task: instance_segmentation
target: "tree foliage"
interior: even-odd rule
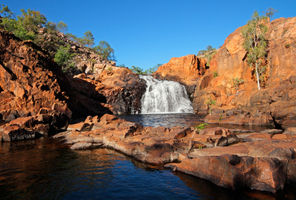
[[[149,68],[145,70],[140,67],[136,66],[131,66],[130,69],[135,73],[141,75],[149,75],[154,73],[158,68],[158,67],[162,65],[163,64],[157,64],[156,66]]]
[[[66,24],[62,21],[60,21],[56,26],[57,30],[61,32],[66,32],[68,28],[67,24]]]
[[[243,45],[245,49],[247,52],[247,63],[252,67],[255,69],[258,90],[260,90],[260,76],[264,73],[263,69],[263,63],[267,54],[267,43],[266,36],[267,28],[266,23],[267,17],[265,16],[259,16],[258,12],[256,10],[253,15],[251,20],[248,23],[242,30],[242,35],[244,39],[244,41]]]
[[[207,65],[209,65],[209,63],[211,60],[213,56],[216,52],[216,48],[214,48],[210,45],[208,45],[206,49],[207,50],[200,50],[197,55],[197,56],[204,57],[207,59]]]
[[[131,69],[134,73],[141,75],[145,75],[145,74],[144,70],[140,67],[136,66],[131,66],[130,70]]]
[[[74,65],[72,61],[72,59],[74,55],[70,51],[70,46],[68,45],[66,46],[60,46],[56,53],[54,57],[54,61],[60,66],[61,66],[64,72],[68,72],[70,69],[74,67]]]
[[[73,43],[63,39],[63,35],[59,32],[66,32],[68,27],[65,23],[61,21],[57,24],[53,22],[47,21],[46,17],[38,11],[35,11],[30,9],[26,10],[22,9],[20,16],[15,16],[11,10],[5,5],[0,5],[0,26],[6,30],[12,32],[16,36],[23,40],[31,40],[35,43],[48,51],[58,64],[64,67],[69,65],[68,61],[71,60],[71,56],[74,56],[70,52],[71,50],[69,46],[73,44]],[[65,34],[67,38],[74,42],[86,47],[90,48],[100,55],[101,55],[104,60],[115,60],[114,53],[114,49],[105,41],[100,41],[99,45],[95,47],[94,37],[91,31],[86,31],[83,37],[80,38],[70,33]]]
[[[269,19],[270,21],[271,19],[274,14],[274,13],[278,12],[276,9],[272,8],[268,8],[265,13],[266,17],[270,18]]]
[[[21,15],[16,17],[14,15],[9,9],[7,6],[2,5],[0,13],[3,18],[1,20],[1,26],[5,29],[13,33],[18,37],[21,39],[26,40],[34,40],[39,30],[46,25],[47,21],[45,16],[40,13],[39,11],[35,11],[28,9],[27,11],[23,9],[21,9]]]
[[[0,7],[0,16],[6,18],[12,18],[13,16],[13,14],[12,11],[8,8],[9,7],[3,4],[1,4]]]
[[[98,46],[97,44],[97,46],[93,48],[97,53],[101,55],[104,60],[115,60],[114,51],[113,47],[112,49],[109,43],[105,41],[100,41]]]
[[[84,46],[91,47],[94,45],[94,37],[92,33],[90,32],[92,31],[87,31],[85,32],[83,37],[78,39],[78,42]]]

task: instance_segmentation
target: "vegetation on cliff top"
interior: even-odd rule
[[[162,64],[157,64],[156,66],[149,68],[145,70],[142,68],[137,66],[133,66],[129,67],[130,70],[135,73],[141,75],[150,75],[154,73]],[[119,65],[119,67],[125,67],[125,65]]]
[[[17,16],[5,5],[0,5],[0,27],[12,33],[19,38],[23,40],[31,40],[35,43],[40,46],[47,51],[62,68],[66,72],[75,71],[74,56],[75,58],[75,51],[70,48],[73,43],[89,49],[91,51],[101,56],[102,60],[115,60],[114,51],[109,44],[105,41],[100,41],[98,45],[95,47],[94,37],[91,31],[86,31],[83,37],[80,38],[70,33],[63,33],[68,30],[67,24],[61,21],[57,24],[53,22],[47,21],[46,17],[38,11],[21,9],[21,15]]]
[[[209,66],[209,64],[213,56],[216,52],[216,48],[214,48],[210,45],[208,45],[206,50],[200,50],[197,54],[197,56],[201,57],[205,57],[207,61],[207,65]]]

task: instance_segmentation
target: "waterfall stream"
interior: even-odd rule
[[[172,113],[193,113],[193,109],[184,86],[177,82],[164,80],[158,80],[150,76],[141,76],[139,77],[145,80],[147,85],[146,91],[143,96],[141,100],[141,114]]]

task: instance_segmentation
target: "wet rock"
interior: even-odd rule
[[[247,133],[236,135],[227,129],[219,127],[213,128],[206,128],[199,134],[194,128],[182,127],[174,127],[170,128],[160,127],[143,127],[133,122],[129,122],[108,113],[101,117],[99,122],[93,124],[95,128],[89,131],[73,131],[60,134],[71,147],[71,148],[80,150],[98,147],[112,148],[143,162],[158,165],[164,165],[172,169],[193,175],[210,181],[220,186],[235,189],[246,187],[251,189],[272,192],[282,190],[286,183],[291,181],[295,181],[295,177],[292,172],[295,168],[294,164],[296,144],[296,136],[285,134],[279,134],[273,135],[266,131],[263,133]],[[285,138],[273,138],[281,135],[290,136]],[[92,121],[89,116],[83,123]]]
[[[94,143],[87,143],[83,142],[80,142],[73,144],[70,148],[74,150],[86,150],[94,148],[97,148],[102,146],[102,144]]]
[[[286,168],[284,163],[276,159],[264,158],[255,158],[247,156],[242,157],[230,155],[223,155],[219,156],[204,156],[192,159],[184,160],[180,163],[174,164],[167,164],[166,166],[170,168],[174,168],[175,170],[187,173],[210,181],[220,186],[235,189],[248,187],[249,188],[263,191],[274,192],[283,189],[286,181],[285,172]]]
[[[3,130],[0,136],[2,142],[9,142],[23,140],[31,139],[35,139],[36,135],[35,131],[27,130],[16,125],[9,125],[11,126],[6,126]]]

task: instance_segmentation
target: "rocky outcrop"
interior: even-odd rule
[[[136,123],[126,121],[115,116],[106,114],[100,118],[98,117],[89,117],[82,123],[70,125],[67,131],[54,136],[56,138],[62,138],[72,149],[81,150],[101,147],[114,149],[143,162],[163,166],[208,180],[220,186],[233,189],[244,188],[248,188],[262,191],[275,192],[284,188],[286,184],[296,181],[293,171],[296,167],[295,157],[296,139],[294,128],[290,128],[283,133],[279,130],[268,130],[258,133],[250,131],[246,131],[232,130],[219,127],[211,128],[200,130],[190,127],[174,127],[170,128],[158,127],[144,127]]]
[[[31,116],[38,114],[41,109],[48,109],[64,115],[69,119],[71,118],[71,113],[66,102],[68,96],[64,94],[64,93],[57,79],[61,79],[62,73],[56,65],[48,60],[45,54],[39,48],[29,41],[20,41],[11,34],[4,31],[0,31],[0,92],[0,108],[1,120],[6,121],[10,121],[18,117]]]
[[[41,28],[37,36],[39,40],[36,40],[37,45],[39,45],[43,50],[47,51],[53,59],[55,54],[60,46],[65,46],[69,45],[71,52],[73,56],[72,60],[75,66],[70,69],[71,74],[76,75],[80,73],[93,74],[99,74],[106,68],[113,67],[116,65],[115,61],[110,61],[103,59],[101,55],[100,55],[92,49],[84,46],[72,40],[68,36],[61,32],[57,31],[51,31],[45,28]]]
[[[81,74],[74,77],[78,80],[83,80],[88,82],[92,84],[97,92],[102,95],[106,98],[106,103],[110,105],[113,113],[118,114],[133,114],[140,113],[141,109],[141,100],[142,96],[145,92],[146,88],[146,84],[144,80],[139,78],[139,75],[135,74],[127,68],[117,67],[110,67],[104,70],[100,74],[92,75]]]
[[[179,82],[186,86],[187,93],[188,93],[190,97],[192,93],[193,94],[196,84],[197,80],[206,72],[207,67],[206,60],[203,58],[198,57],[194,55],[189,55],[177,58],[172,58],[168,63],[161,65],[153,75],[155,78],[168,80],[175,81]]]
[[[295,58],[296,48],[295,44],[296,38],[296,18],[280,18],[268,24],[269,30],[267,37],[269,46],[265,76],[262,83],[264,88],[260,91],[257,90],[254,73],[245,61],[246,53],[243,47],[243,39],[241,35],[241,27],[228,36],[221,48],[217,50],[210,63],[210,69],[198,80],[194,96],[193,105],[196,113],[203,115],[208,115],[205,121],[221,123],[272,125],[278,127],[285,126],[296,122],[296,107],[294,99],[296,87],[295,83],[296,71],[294,66],[296,62]]]
[[[23,125],[21,119],[13,124],[21,128],[16,131],[23,130],[37,132],[42,124],[47,127],[40,128],[39,134],[47,134],[48,131],[55,131],[64,129],[73,115],[80,116],[92,114],[100,115],[109,111],[101,103],[105,101],[105,97],[95,91],[94,87],[86,81],[80,81],[79,83],[74,79],[63,74],[61,70],[50,58],[43,50],[30,41],[21,41],[12,34],[1,30],[0,35],[0,121],[8,122],[20,117],[33,117],[33,122],[28,127]],[[4,133],[11,134],[10,130]]]

